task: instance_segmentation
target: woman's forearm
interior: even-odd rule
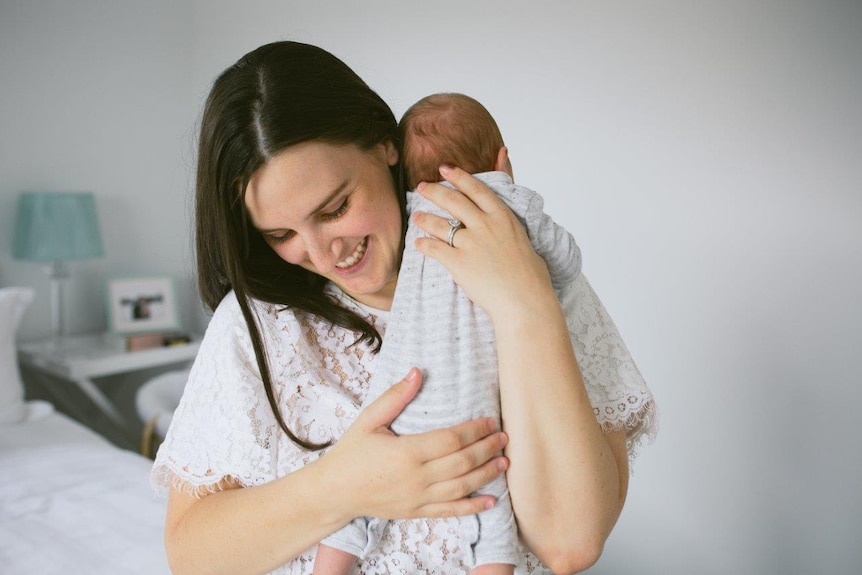
[[[364,516],[387,518],[446,517],[477,514],[489,500],[470,495],[505,471],[498,454],[507,442],[491,418],[479,418],[451,427],[413,435],[395,436],[388,427],[420,389],[421,373],[413,368],[408,377],[389,388],[383,395],[364,408],[350,428],[326,454],[294,473],[257,487],[227,489],[197,499],[174,489],[170,494],[166,527],[166,548],[174,574],[199,573],[264,573],[283,565],[354,518]],[[464,462],[469,462],[473,467],[465,470]]]
[[[522,538],[538,557],[556,572],[577,572],[597,561],[605,541],[618,517],[625,497],[628,476],[624,431],[605,435],[598,425],[581,378],[563,314],[556,297],[550,291],[508,314],[505,321],[495,323],[500,372],[501,400],[504,428],[510,438],[506,453],[512,463],[506,475]]]
[[[170,566],[174,574],[258,574],[270,571],[292,559],[350,520],[330,505],[332,492],[319,461],[281,479],[256,487],[227,489],[198,498],[174,490],[170,493],[165,539]]]

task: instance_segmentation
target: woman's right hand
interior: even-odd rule
[[[332,492],[334,507],[344,514],[341,519],[347,522],[358,516],[371,516],[386,519],[402,519],[424,517],[443,517],[475,514],[494,505],[494,497],[487,495],[467,496],[505,471],[508,465],[507,459],[500,454],[508,439],[491,418],[481,418],[454,426],[408,436],[397,436],[388,427],[415,396],[421,384],[421,372],[414,367],[406,377],[365,408],[338,442],[317,463],[330,467],[325,475],[337,483]]]

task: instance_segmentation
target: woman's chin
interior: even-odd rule
[[[345,293],[353,299],[363,304],[377,309],[388,310],[390,309],[394,293],[395,285],[395,281],[383,282],[339,282],[335,281],[336,285]]]

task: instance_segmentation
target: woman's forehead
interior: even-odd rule
[[[252,180],[257,176],[263,186],[276,185],[306,189],[315,185],[326,186],[336,180],[343,179],[344,175],[355,170],[362,161],[363,153],[354,145],[336,145],[317,142],[305,142],[287,148],[274,156],[254,173]]]
[[[367,154],[354,145],[337,145],[318,142],[305,142],[287,148],[274,156],[253,174],[246,189],[245,202],[256,227],[263,229],[270,227],[280,227],[284,218],[305,218],[325,206],[329,198],[336,196],[362,169],[368,159]],[[270,226],[270,221],[277,221],[279,226]]]

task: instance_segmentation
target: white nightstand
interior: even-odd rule
[[[18,358],[21,365],[75,384],[109,417],[122,427],[126,423],[114,404],[93,382],[93,378],[103,377],[190,361],[194,360],[200,344],[200,338],[193,337],[190,343],[130,352],[124,350],[124,339],[110,334],[90,334],[65,338],[63,346],[58,349],[50,340],[18,344]]]

